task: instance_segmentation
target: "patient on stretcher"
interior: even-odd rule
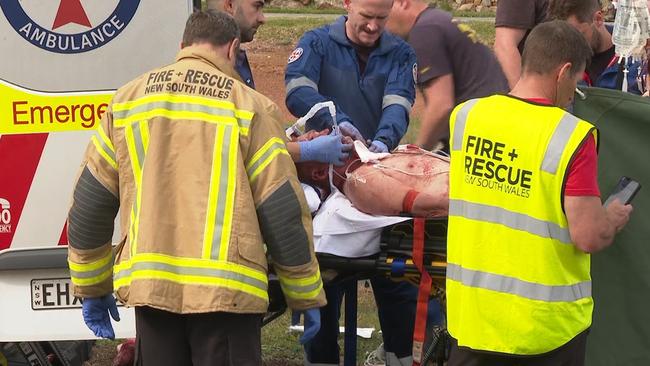
[[[445,156],[430,152],[413,145],[401,145],[391,153],[382,158],[371,156],[377,160],[362,162],[361,155],[366,161],[367,150],[361,142],[357,141],[354,149],[344,166],[335,167],[332,176],[332,184],[346,196],[358,210],[369,214],[389,216],[394,216],[406,213],[414,216],[427,217],[435,217],[448,216],[448,183],[449,159]],[[325,200],[330,194],[329,165],[316,162],[296,163],[299,179],[315,188],[319,191],[321,200]],[[297,138],[298,141],[309,140],[330,132],[326,130],[320,132],[310,131]]]

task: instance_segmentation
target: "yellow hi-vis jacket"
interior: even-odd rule
[[[590,257],[572,244],[563,207],[563,188],[571,158],[590,134],[598,135],[594,126],[557,107],[537,105],[508,96],[496,95],[490,97],[471,100],[460,105],[452,112],[450,123],[451,148],[447,283],[448,330],[461,347],[517,355],[532,355],[545,353],[563,345],[590,326],[593,307],[591,294]]]
[[[86,152],[68,220],[70,271],[76,297],[97,297],[115,291],[119,300],[130,306],[148,306],[176,313],[230,312],[237,313],[264,313],[268,307],[266,243],[288,304],[293,310],[323,306],[325,301],[320,274],[313,248],[311,216],[299,183],[293,163],[286,149],[279,109],[273,102],[241,82],[230,64],[201,48],[191,46],[181,50],[175,63],[146,73],[118,90]],[[119,198],[121,241],[113,253],[108,231],[117,210],[109,203]]]

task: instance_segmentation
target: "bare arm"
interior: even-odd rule
[[[452,74],[446,74],[433,79],[427,83],[423,91],[425,102],[425,111],[422,117],[420,132],[417,137],[416,144],[427,150],[431,150],[442,137],[448,129],[448,123],[449,115],[454,106],[455,96],[454,82]]]
[[[612,244],[615,234],[623,228],[628,221],[633,208],[631,205],[623,205],[617,200],[613,202],[606,208],[604,208],[599,197],[593,196],[565,196],[564,205],[569,227],[570,236],[572,240],[579,249],[585,252],[590,253],[598,252]]]
[[[296,162],[300,161],[300,147],[298,143],[299,142],[295,142],[291,141],[286,143],[287,149],[291,158],[294,162]]]
[[[508,81],[510,88],[512,89],[519,79],[521,72],[521,56],[518,49],[518,44],[524,37],[526,33],[525,29],[512,28],[508,27],[496,27],[495,40],[494,48],[495,54],[500,63]]]

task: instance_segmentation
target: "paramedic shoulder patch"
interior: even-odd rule
[[[412,71],[414,83],[417,84],[418,80],[418,70],[417,63],[414,63],[412,67]]]
[[[303,53],[303,49],[299,47],[294,50],[293,50],[288,59],[288,63],[291,63],[297,60],[301,57]]]

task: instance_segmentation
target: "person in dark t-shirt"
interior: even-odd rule
[[[414,48],[418,63],[415,80],[425,99],[425,111],[422,116],[420,131],[416,141],[417,145],[430,150],[441,140],[448,138],[448,122],[449,114],[455,105],[470,99],[487,96],[497,93],[504,93],[509,90],[506,78],[496,58],[490,49],[479,41],[475,32],[467,25],[455,21],[449,13],[430,7],[424,0],[395,0],[387,24],[389,31],[405,39]]]
[[[513,87],[519,79],[521,70],[521,56],[526,38],[532,29],[538,24],[544,21],[547,15],[548,0],[499,0],[496,14],[495,25],[496,28],[494,50],[498,59],[501,64],[510,86]]]
[[[590,45],[594,53],[591,63],[586,70],[588,77],[591,82],[595,82],[600,75],[607,67],[615,56],[615,52],[611,34],[607,29],[604,23],[604,18],[598,0],[550,0],[548,19],[561,20],[566,21],[573,26],[583,34]]]

